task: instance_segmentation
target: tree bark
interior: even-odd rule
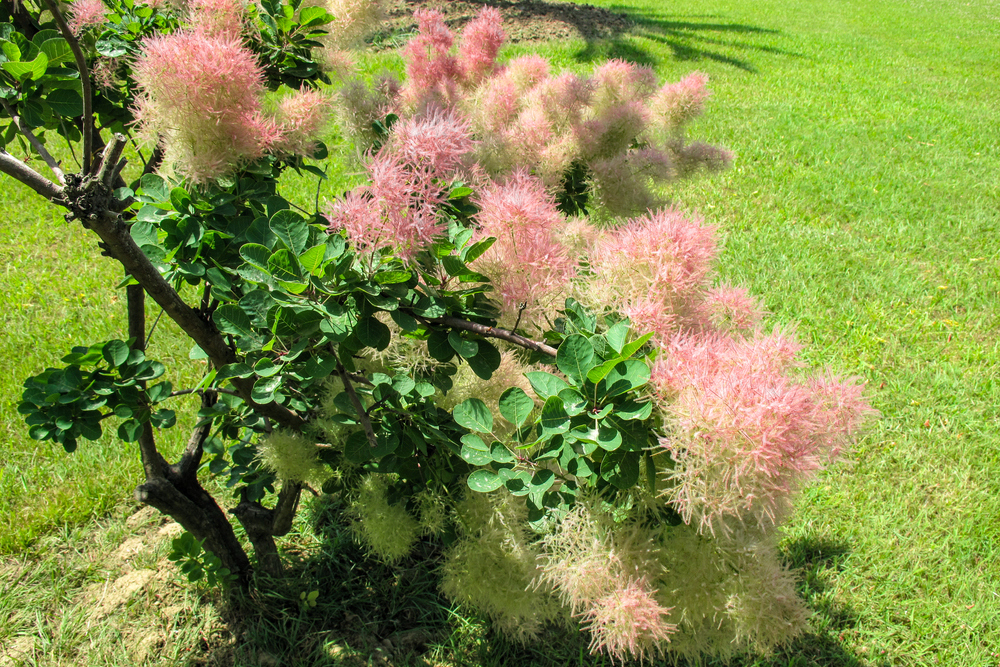
[[[216,555],[237,578],[238,584],[244,589],[249,586],[251,571],[249,559],[225,513],[197,480],[197,472],[200,465],[204,442],[210,433],[211,423],[203,424],[195,428],[180,462],[169,466],[156,447],[154,432],[150,422],[146,422],[138,440],[146,481],[136,488],[134,495],[137,501],[153,506],[179,523],[182,527],[204,543],[204,548]],[[133,349],[145,350],[145,293],[141,285],[131,285],[126,288],[127,299],[128,333]],[[210,407],[215,401],[215,392],[203,392],[202,407]]]

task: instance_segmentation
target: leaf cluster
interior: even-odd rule
[[[653,462],[648,453],[653,433],[652,403],[640,395],[650,376],[645,347],[650,335],[631,340],[629,323],[608,318],[608,326],[598,333],[597,320],[570,298],[558,331],[550,332],[550,337],[560,339],[555,361],[559,374],[542,370],[525,373],[536,398],[517,387],[508,388],[499,399],[498,411],[515,428],[508,442],[494,436],[494,419],[486,404],[478,398],[467,399],[454,410],[455,421],[470,432],[462,437],[461,458],[477,468],[468,478],[468,486],[478,492],[488,492],[504,487],[515,496],[527,496],[530,520],[538,521],[551,511],[565,512],[581,487],[591,487],[611,498],[639,483],[641,462],[645,462],[648,483],[652,486]]]
[[[87,347],[77,347],[61,360],[68,366],[59,369],[51,368],[24,381],[25,390],[18,408],[29,427],[29,435],[38,441],[52,440],[62,445],[67,452],[75,451],[79,437],[95,441],[103,434],[102,421],[112,415],[122,420],[117,431],[119,438],[127,442],[136,441],[144,424],[149,423],[158,428],[170,428],[176,421],[174,410],[155,407],[172,394],[172,384],[168,381],[146,386],[164,374],[165,368],[160,362],[147,359],[141,349],[134,349],[124,340],[112,340]]]
[[[204,548],[204,540],[199,540],[189,532],[185,531],[171,541],[172,550],[166,558],[178,565],[181,572],[192,583],[203,580],[210,586],[230,586],[236,578],[229,569],[223,566],[219,557]]]

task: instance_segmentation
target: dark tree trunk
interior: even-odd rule
[[[201,461],[204,443],[210,432],[211,424],[204,424],[195,429],[181,458],[176,464],[168,465],[157,449],[151,424],[147,421],[140,436],[139,442],[146,481],[134,490],[136,500],[154,507],[172,518],[199,540],[204,540],[204,548],[217,556],[225,567],[235,575],[241,587],[246,588],[250,582],[251,568],[248,556],[237,538],[225,513],[197,480],[197,472]],[[145,292],[140,285],[131,285],[127,289],[129,335],[133,348],[145,350]],[[216,401],[214,392],[207,391],[202,394],[203,407],[209,407]]]

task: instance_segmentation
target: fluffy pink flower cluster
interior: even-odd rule
[[[476,269],[489,277],[501,298],[506,319],[523,316],[524,323],[536,322],[539,316],[554,304],[576,272],[576,261],[570,258],[565,248],[557,240],[556,235],[563,220],[551,196],[546,193],[543,184],[522,170],[498,183],[491,183],[476,201],[481,210],[477,216],[480,238],[492,236],[497,240],[476,263]]]
[[[155,37],[145,42],[142,54],[133,69],[141,94],[137,99],[136,116],[146,137],[162,142],[165,152],[164,161],[195,182],[206,181],[230,171],[240,163],[259,158],[270,144],[281,136],[277,126],[262,113],[262,100],[265,92],[262,71],[254,56],[235,36],[205,34],[197,31],[183,31]]]
[[[404,53],[406,59],[408,84],[403,90],[403,99],[410,108],[426,109],[430,106],[453,106],[459,98],[461,89],[470,87],[494,71],[498,52],[506,36],[502,28],[499,10],[488,7],[483,9],[479,16],[467,25],[461,39],[458,58],[450,52],[455,38],[445,24],[443,14],[439,11],[422,9],[415,12],[419,34],[408,43]]]
[[[692,220],[676,210],[661,210],[633,220],[600,239],[591,253],[590,260],[594,276],[590,286],[594,301],[617,304],[623,314],[629,317],[638,330],[655,332],[660,339],[667,337],[681,325],[689,322],[702,298],[703,291],[716,254],[714,229]]]
[[[842,446],[870,411],[858,383],[831,378],[822,380],[797,380],[790,376],[798,346],[788,335],[777,332],[746,337],[681,334],[660,342],[663,352],[653,369],[652,380],[667,416],[667,435],[660,440],[675,461],[667,496],[687,522],[695,522],[701,531],[726,534],[735,526],[752,525],[768,531],[787,516],[793,497],[805,481],[839,455]]]
[[[73,33],[78,36],[90,28],[103,24],[104,20],[104,15],[107,10],[102,0],[75,0],[70,7],[69,12],[70,18],[68,24]]]
[[[188,4],[189,23],[204,35],[239,38],[243,30],[246,20],[246,8],[242,0],[190,0]]]
[[[640,213],[661,203],[651,186],[703,169],[715,170],[728,166],[732,156],[727,151],[701,143],[686,143],[683,127],[701,112],[707,94],[704,75],[694,74],[677,83],[658,86],[652,69],[617,59],[599,66],[590,77],[565,72],[552,75],[548,62],[538,56],[525,56],[500,65],[496,57],[505,38],[498,10],[487,8],[463,30],[457,52],[453,52],[454,37],[438,11],[421,10],[416,13],[419,32],[406,47],[407,79],[397,98],[388,102],[389,110],[404,116],[424,113],[433,108],[450,108],[467,116],[477,141],[477,161],[494,177],[528,167],[552,190],[559,189],[568,170],[575,164],[586,165],[596,199],[614,216]],[[356,107],[345,113],[355,125],[355,134],[362,136],[377,117]],[[347,107],[366,100],[354,90],[342,98]]]
[[[636,523],[616,524],[593,500],[584,500],[564,517],[556,529],[542,539],[543,550],[539,560],[538,584],[548,586],[592,634],[591,648],[595,651],[602,650],[621,660],[631,657],[644,657],[661,653],[677,626],[669,622],[671,608],[663,606],[653,583],[662,573],[661,552],[656,533]]]
[[[294,93],[281,100],[276,117],[265,113],[263,72],[253,53],[241,43],[238,28],[221,26],[216,20],[219,6],[240,10],[230,18],[241,16],[242,6],[220,0],[204,0],[193,9],[195,18],[202,16],[214,17],[172,34],[153,37],[144,43],[143,52],[132,69],[140,90],[134,111],[142,134],[150,141],[160,143],[164,150],[164,163],[194,182],[206,182],[270,152],[282,154],[309,151],[327,116],[328,104],[326,97],[316,92],[304,91]]]
[[[344,229],[350,239],[359,250],[370,252],[386,247],[391,247],[398,256],[409,259],[441,233],[443,224],[438,218],[437,209],[446,199],[450,181],[461,170],[463,157],[471,150],[473,144],[466,125],[451,114],[438,112],[420,118],[402,121],[395,127],[391,141],[367,162],[366,168],[371,182],[369,186],[357,188],[335,203],[328,217],[331,229]]]
[[[627,580],[623,587],[617,588],[595,601],[583,616],[583,628],[592,633],[591,650],[604,651],[622,661],[628,658],[637,658],[641,661],[655,653],[662,653],[663,647],[677,627],[664,621],[669,615],[669,610],[663,608],[655,599],[655,591],[651,591],[647,583],[640,580]]]

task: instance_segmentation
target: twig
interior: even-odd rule
[[[527,302],[523,302],[519,304],[518,315],[514,325],[511,330],[512,332],[516,332],[519,327],[520,322],[523,314],[527,306]]]
[[[145,341],[144,347],[148,346],[151,340],[153,334],[163,314],[164,310],[161,308],[149,331],[149,333]]]
[[[527,349],[543,353],[552,357],[557,357],[557,350],[547,344],[533,340],[507,330],[476,323],[452,316],[446,316],[438,318],[424,318],[411,311],[405,311],[410,315],[425,323],[432,324],[440,324],[450,328],[468,331],[487,337],[495,338],[506,341]]]
[[[121,134],[114,134],[111,140],[106,146],[102,154],[101,160],[96,166],[95,170],[97,179],[102,182],[105,186],[110,187],[120,171],[119,166],[125,166],[119,164],[123,150],[124,150],[127,140],[125,136]]]
[[[163,156],[163,151],[158,145],[151,154],[148,160],[144,160],[143,170],[141,175],[143,176],[154,172],[161,164]]]
[[[65,205],[64,193],[61,187],[45,178],[0,147],[0,171],[16,179],[53,203]]]
[[[176,467],[182,478],[190,478],[196,476],[203,454],[203,447],[211,431],[212,421],[208,420],[193,430],[188,443]],[[201,400],[202,408],[210,408],[216,401],[215,391],[207,390],[201,393]]]
[[[374,386],[374,383],[369,380],[363,376],[351,373],[347,373],[348,378],[355,383],[360,384],[367,386]]]
[[[69,151],[74,162],[78,165],[80,165],[80,160],[76,156],[73,146],[73,142],[66,138],[66,144]],[[60,125],[63,131],[63,136],[67,137],[66,124],[60,116]]]
[[[0,103],[11,118],[20,133],[26,137],[29,142],[56,177],[61,185],[65,185],[65,176],[58,163],[39,140],[23,122],[22,118],[16,114],[15,110],[4,99],[0,98]]]
[[[367,413],[359,399],[351,383],[349,375],[339,359],[337,365],[337,369],[342,379],[345,389],[354,408],[370,445],[375,448],[379,445]]]
[[[93,144],[93,124],[92,91],[90,81],[90,76],[85,57],[78,41],[66,22],[55,0],[45,0],[46,5],[50,11],[61,33],[68,43],[74,55],[81,79],[83,102],[83,174],[89,174],[92,160]]]
[[[197,388],[190,389],[172,391],[169,397],[174,397],[198,393],[200,395],[206,392],[215,392],[234,396],[241,397],[239,393],[233,390],[222,388],[201,389]]]

